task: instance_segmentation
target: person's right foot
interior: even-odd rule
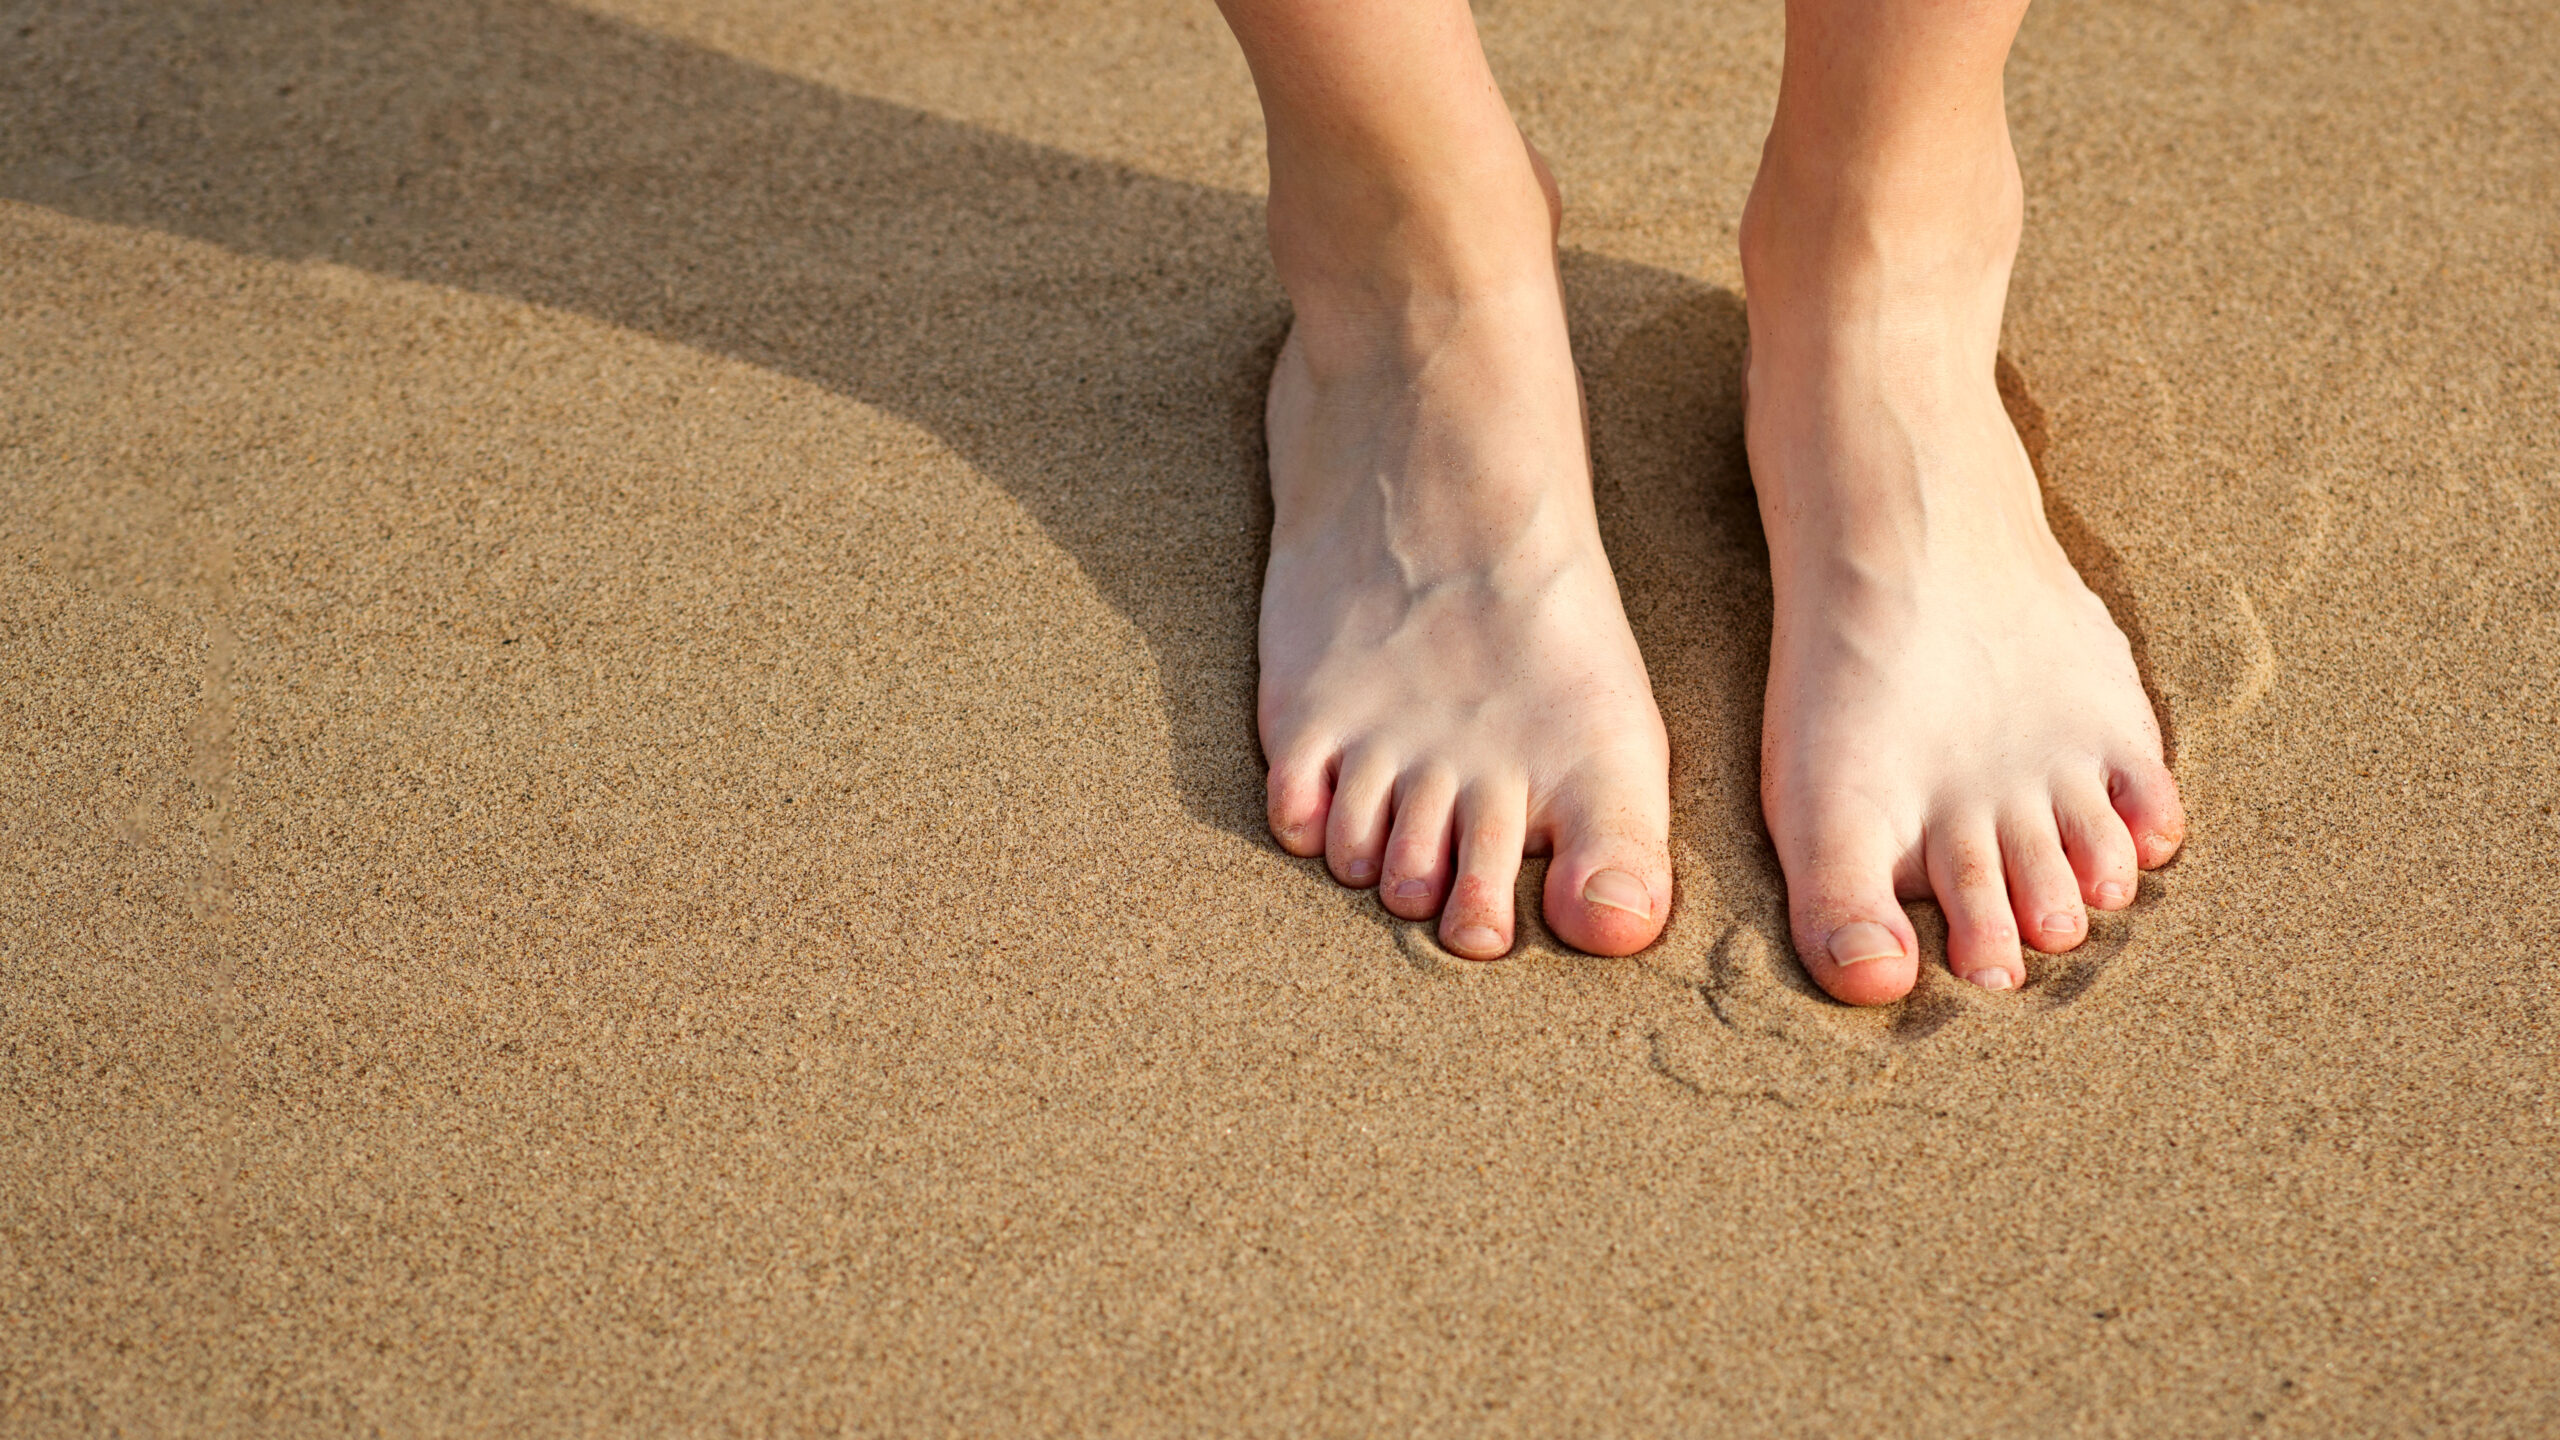
[[[1543,899],[1548,927],[1577,949],[1620,956],[1652,943],[1669,914],[1667,739],[1598,534],[1578,383],[1567,344],[1550,195],[1485,196],[1463,265],[1431,252],[1430,226],[1408,226],[1373,247],[1353,283],[1293,283],[1298,318],[1272,377],[1267,416],[1275,520],[1260,623],[1260,733],[1269,765],[1269,825],[1292,854],[1323,855],[1342,884],[1378,888],[1382,905],[1407,920],[1439,915],[1441,943],[1468,959],[1496,959],[1514,943],[1513,889],[1523,853],[1553,853]],[[1507,217],[1528,232],[1486,239]],[[1275,213],[1275,236],[1305,219]],[[1517,178],[1538,185],[1524,151]]]

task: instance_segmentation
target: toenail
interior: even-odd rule
[[[1904,954],[1900,941],[1888,928],[1875,922],[1852,922],[1833,931],[1826,946],[1834,963],[1845,967],[1880,960],[1901,958]]]
[[[2047,915],[2042,922],[2042,928],[2045,934],[2073,934],[2079,929],[2081,921],[2080,916],[2074,912],[2060,911]]]
[[[1652,903],[1650,889],[1634,876],[1622,871],[1603,869],[1590,876],[1582,890],[1582,897],[1587,903],[1621,910],[1645,918],[1650,918]]]
[[[1994,966],[1978,970],[1965,978],[1971,983],[1988,991],[2006,991],[2014,987],[2016,981],[2005,968]]]
[[[2122,903],[2128,899],[2128,888],[2120,883],[2108,882],[2097,887],[2097,894],[2102,903],[2113,905]]]
[[[1419,879],[1408,879],[1394,884],[1391,892],[1396,898],[1414,900],[1427,898],[1430,892],[1430,887],[1427,881]]]
[[[1344,877],[1349,881],[1355,883],[1364,883],[1374,878],[1378,869],[1376,863],[1365,859],[1354,859],[1345,863],[1343,870]]]
[[[1486,953],[1497,952],[1503,947],[1499,934],[1488,926],[1469,925],[1460,927],[1450,935],[1451,948],[1463,953]]]

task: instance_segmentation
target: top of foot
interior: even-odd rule
[[[1342,884],[1377,887],[1382,905],[1408,920],[1438,916],[1442,944],[1466,958],[1494,959],[1514,944],[1513,892],[1523,854],[1553,854],[1543,898],[1547,926],[1568,943],[1595,954],[1631,954],[1657,937],[1669,915],[1667,739],[1597,531],[1578,382],[1571,362],[1548,228],[1511,273],[1454,289],[1404,290],[1393,303],[1330,307],[1299,298],[1299,320],[1272,377],[1267,423],[1276,520],[1260,622],[1260,718],[1274,835],[1294,854],[1323,855]]]

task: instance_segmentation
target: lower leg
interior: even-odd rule
[[[2002,105],[2000,71],[2025,5],[2016,0],[1791,0],[1781,96],[1741,236],[1752,334],[1746,432],[1771,553],[1777,610],[1764,741],[1763,805],[1788,878],[1796,947],[1815,979],[1840,998],[1867,1004],[1899,997],[1916,978],[1917,943],[1896,899],[1934,896],[1949,919],[1949,961],[1959,975],[1998,990],[2023,981],[2021,937],[2046,950],[2070,949],[2086,934],[2083,907],[2129,904],[2138,868],[2166,862],[2184,824],[2128,646],[2050,537],[2033,472],[1999,402],[1993,377],[2003,300],[2020,228],[2021,190]]]
[[[2010,263],[2019,238],[2022,191],[2005,118],[2001,68],[2027,5],[2021,0],[1794,0],[1787,7],[1787,49],[1778,103],[1741,238],[1750,287],[1795,309],[1811,301],[1834,313],[1876,311],[1883,341],[1901,340],[1935,361],[1949,343],[1967,345],[1965,373],[1990,374]],[[1768,327],[1772,341],[1815,338],[1812,326]]]
[[[1547,267],[1552,255],[1553,203],[1490,75],[1465,0],[1223,0],[1222,8],[1250,63],[1265,113],[1271,174],[1269,221],[1275,264],[1300,311],[1385,310],[1423,294],[1446,301]]]
[[[1323,854],[1344,884],[1379,887],[1382,904],[1408,919],[1440,914],[1442,942],[1468,957],[1493,958],[1513,942],[1511,892],[1523,853],[1553,852],[1545,900],[1550,928],[1582,949],[1623,954],[1650,942],[1668,916],[1667,744],[1600,545],[1554,254],[1555,193],[1503,107],[1462,0],[1227,0],[1224,7],[1252,66],[1270,130],[1272,253],[1297,315],[1273,377],[1267,417],[1275,524],[1262,612],[1259,726],[1269,764],[1272,830],[1293,854]]]

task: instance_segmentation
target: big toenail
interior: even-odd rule
[[[2013,988],[2015,980],[2005,968],[1995,966],[1981,969],[1966,977],[1970,983],[1989,991],[2005,991]]]
[[[1629,873],[1605,868],[1590,876],[1582,890],[1582,897],[1587,903],[1617,909],[1645,918],[1650,918],[1652,901],[1648,887]]]
[[[2042,930],[2048,934],[2071,934],[2078,930],[2080,923],[2080,916],[2072,912],[2063,911],[2050,914],[2042,921]]]
[[[1883,925],[1873,922],[1853,922],[1837,929],[1830,936],[1827,947],[1833,962],[1844,967],[1873,961],[1902,958],[1904,952],[1898,938]]]
[[[2097,886],[2097,894],[2102,903],[2111,905],[2123,903],[2128,897],[2128,888],[2119,883],[2109,882]]]
[[[1451,947],[1461,953],[1478,954],[1497,952],[1502,948],[1500,936],[1491,927],[1480,925],[1461,926],[1450,935]]]
[[[1364,859],[1354,859],[1346,862],[1343,868],[1344,877],[1349,881],[1356,884],[1367,882],[1375,877],[1378,868],[1375,862]]]

